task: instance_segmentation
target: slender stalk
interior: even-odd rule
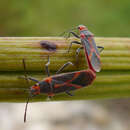
[[[52,75],[54,75],[57,70],[65,63],[69,61],[73,62],[76,65],[67,67],[64,72],[81,70],[83,69],[87,69],[87,64],[86,64],[83,51],[81,51],[79,58],[77,63],[75,56],[75,51],[78,47],[78,45],[73,45],[70,51],[70,53],[66,53],[69,46],[70,41],[75,39],[71,38],[67,40],[63,38],[55,37],[1,37],[0,40],[0,101],[9,102],[21,102],[25,101],[28,93],[27,90],[30,86],[28,86],[25,80],[18,78],[20,76],[24,75],[23,68],[22,60],[24,57],[27,68],[27,72],[29,76],[35,77],[40,80],[46,77],[45,70],[45,65],[47,62],[47,58],[50,54],[50,64],[49,68]],[[87,88],[80,89],[74,92],[75,96],[71,97],[65,94],[59,94],[55,96],[52,100],[75,100],[94,99],[115,98],[130,97],[129,91],[130,89],[130,38],[95,38],[97,45],[104,46],[104,50],[101,54],[102,67],[102,71],[99,73],[97,73],[97,77],[95,81],[92,85]],[[52,42],[56,46],[56,50],[47,50],[47,48],[42,46],[41,42],[42,40]],[[39,95],[31,101],[46,101],[46,95]],[[34,82],[31,82],[30,85],[34,84]]]

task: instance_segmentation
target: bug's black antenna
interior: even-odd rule
[[[77,29],[77,27],[73,27],[73,28],[67,30],[60,34],[59,36],[62,36],[66,34],[64,33],[67,33],[76,29]]]
[[[30,96],[27,98],[27,100],[25,108],[24,119],[24,124],[26,122],[26,118],[27,108],[29,102]]]
[[[27,74],[26,68],[25,59],[23,59],[23,63],[24,71],[25,79],[29,87],[29,80]],[[29,101],[30,97],[30,93],[29,96],[28,96],[25,108],[24,119],[24,124],[26,121],[26,116],[27,108]]]
[[[29,87],[29,82],[26,69],[25,59],[21,60],[23,61],[24,72],[26,83],[27,81],[27,83]]]

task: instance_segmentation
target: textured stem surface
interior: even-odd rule
[[[65,62],[71,61],[75,66],[69,66],[63,71],[66,72],[76,71],[78,70],[87,69],[87,65],[85,60],[84,51],[81,51],[77,63],[75,55],[75,51],[80,45],[74,45],[73,44],[69,54],[67,51],[70,41],[77,39],[72,38],[67,40],[63,38],[55,37],[1,37],[0,40],[0,101],[9,102],[21,102],[25,101],[28,94],[28,88],[35,82],[31,82],[29,87],[24,79],[17,78],[24,75],[24,71],[22,61],[23,57],[25,60],[28,75],[37,78],[39,81],[46,77],[45,69],[45,65],[47,62],[47,58],[50,54],[50,63],[49,68],[52,76],[58,70]],[[95,38],[97,45],[104,46],[104,50],[101,54],[102,68],[101,72],[97,73],[97,78],[91,86],[75,91],[74,94],[76,96],[70,97],[64,93],[56,95],[51,101],[60,100],[75,100],[94,99],[115,98],[130,97],[130,38]],[[42,40],[52,43],[56,49],[49,50],[42,44]],[[46,101],[47,95],[39,95],[30,101]]]

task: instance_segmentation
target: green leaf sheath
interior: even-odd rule
[[[82,49],[79,55],[78,61],[76,60],[75,53],[76,49],[81,45],[74,45],[73,44],[69,54],[67,51],[69,44],[72,40],[76,40],[78,39],[70,38],[68,39],[56,37],[1,37],[0,40],[0,102],[22,102],[26,101],[27,96],[29,87],[35,82],[30,82],[30,86],[28,86],[25,80],[18,78],[24,75],[24,71],[22,61],[23,57],[25,60],[28,75],[37,78],[39,81],[46,77],[45,69],[45,65],[47,62],[47,58],[50,54],[50,63],[49,67],[51,75],[54,75],[57,70],[66,62],[71,61],[75,66],[69,66],[63,71],[66,72],[76,71],[78,70],[87,69],[87,64],[85,60],[84,52]],[[130,38],[99,38],[94,38],[98,46],[104,46],[104,50],[101,53],[102,70],[97,75],[96,79],[93,84],[88,87],[75,91],[74,94],[76,96],[70,97],[64,93],[55,95],[52,101],[59,100],[57,101],[64,100],[80,100],[93,99],[116,98],[130,97]],[[52,51],[47,49],[39,44],[42,40],[46,41],[51,42],[56,46],[56,50]],[[30,101],[46,101],[47,95],[42,94],[36,97]]]

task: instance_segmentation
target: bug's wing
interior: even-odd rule
[[[66,73],[58,75],[52,77],[53,80],[57,81],[58,84],[54,86],[56,87],[54,88],[59,88],[56,90],[60,91],[73,90],[81,88],[87,86],[93,82],[93,81],[96,77],[96,75],[93,71],[89,69],[90,70],[85,70],[74,72]]]
[[[81,42],[82,42],[85,49],[85,55],[86,55],[89,66],[90,66],[97,72],[99,72],[101,70],[101,66],[100,55],[98,50],[96,44],[92,35],[89,34],[91,33],[85,33],[86,38],[85,36],[85,38],[81,38]]]
[[[79,85],[83,87],[90,85],[96,77],[96,74],[90,69],[86,70],[79,71],[76,75],[75,73],[75,77],[71,82],[72,84]]]
[[[51,79],[56,80],[62,83],[66,82],[73,79],[74,76],[76,72],[70,72],[66,73],[58,74],[51,77],[53,78]]]

